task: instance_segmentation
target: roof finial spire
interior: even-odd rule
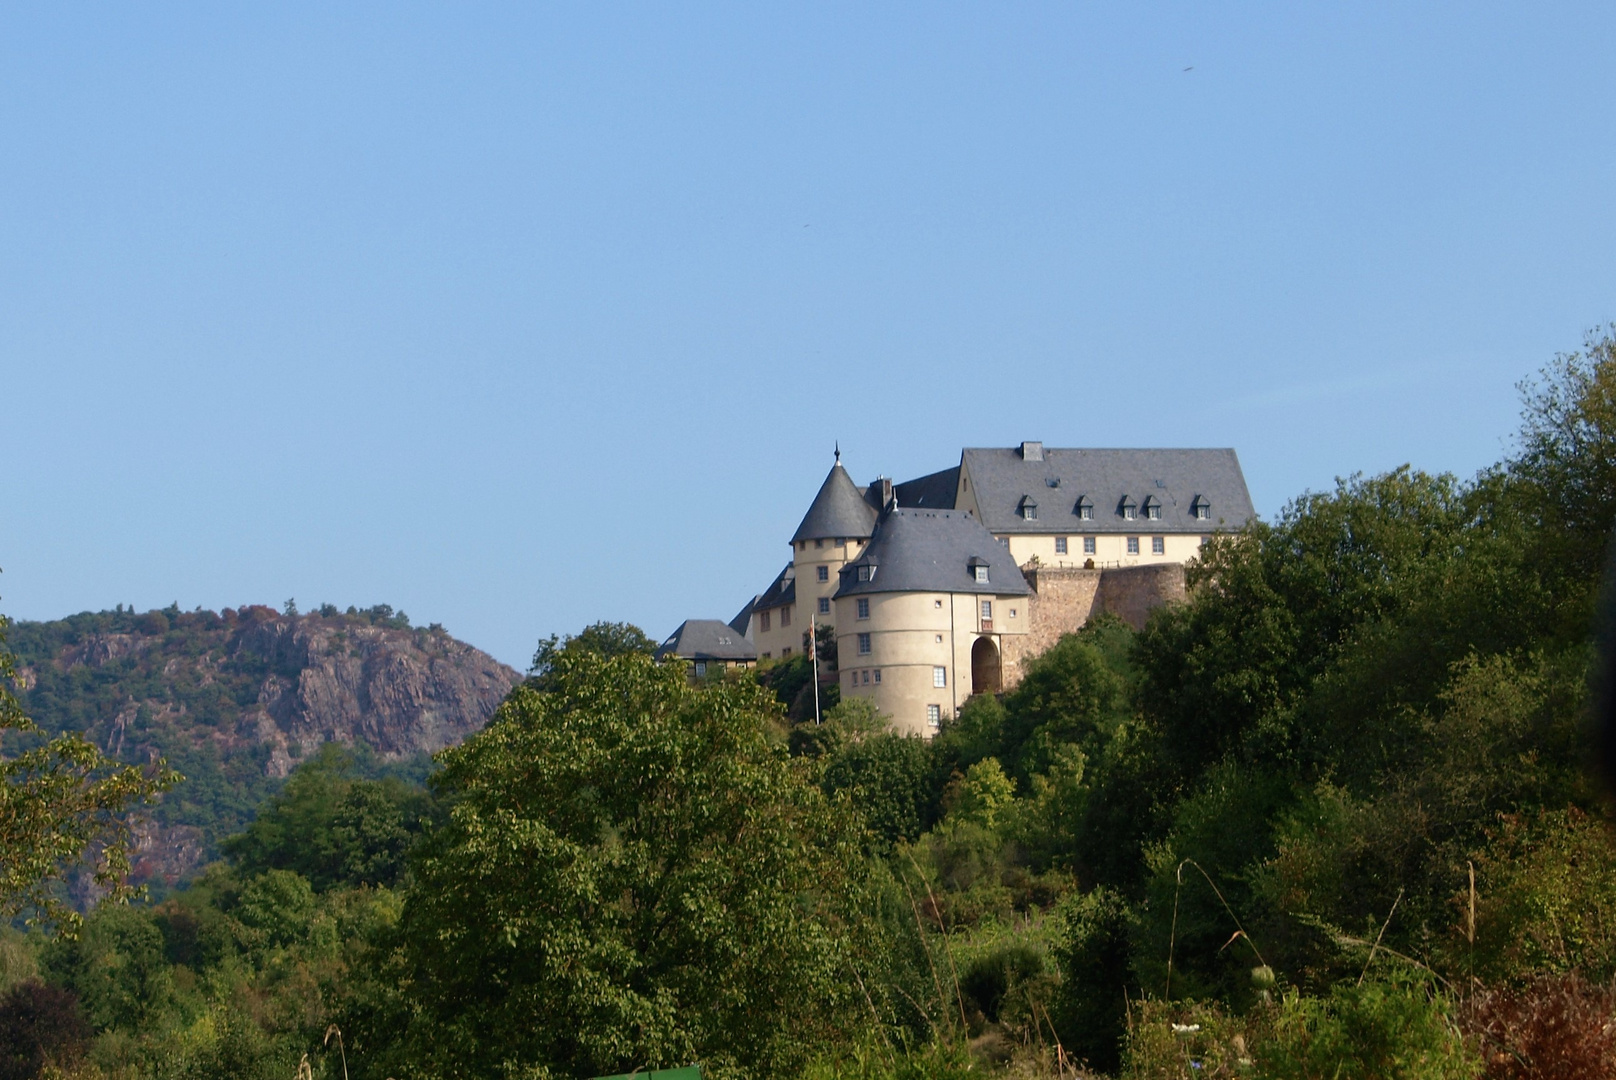
[[[839,444],[839,440],[836,440],[834,446],[835,446],[834,453],[835,463],[839,464],[840,455]]]

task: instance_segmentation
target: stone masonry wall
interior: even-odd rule
[[[1185,568],[1181,563],[1160,563],[1099,569],[1026,566],[1022,571],[1034,593],[1028,598],[1028,634],[1001,637],[1003,684],[1007,690],[1019,682],[1026,663],[1054,645],[1063,634],[1077,631],[1096,614],[1112,613],[1136,629],[1142,628],[1151,610],[1164,604],[1186,599]]]

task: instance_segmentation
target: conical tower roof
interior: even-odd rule
[[[878,513],[866,500],[839,461],[838,457],[792,539],[793,544],[806,540],[837,538],[865,539],[871,536]]]

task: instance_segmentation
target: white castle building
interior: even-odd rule
[[[839,682],[843,696],[868,696],[898,730],[929,735],[972,694],[998,692],[1015,684],[1025,661],[1104,610],[1140,626],[1151,608],[1183,595],[1184,568],[1215,531],[1238,529],[1255,515],[1238,460],[1233,449],[1048,449],[1028,441],[1016,448],[965,448],[958,466],[896,485],[882,477],[860,488],[840,463],[840,453],[791,539],[791,559],[773,582],[732,620],[687,620],[657,652],[686,658],[700,676],[712,665],[737,666],[774,662],[802,651],[810,626],[832,628],[837,646],[836,671],[821,669],[821,680]]]

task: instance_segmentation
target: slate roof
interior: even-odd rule
[[[788,563],[768,588],[752,602],[752,611],[761,611],[792,603],[795,599],[794,565]]]
[[[728,623],[731,628],[751,640],[751,620],[758,597],[752,597]]]
[[[1025,460],[1016,448],[966,448],[961,456],[984,527],[996,534],[1022,533],[1043,534],[1066,530],[1074,533],[1205,532],[1215,528],[1235,529],[1256,515],[1234,449],[1043,449],[1042,460]],[[1161,519],[1147,521],[1143,509],[1152,496],[1160,503]],[[1211,520],[1196,520],[1192,506],[1199,499],[1209,503]],[[1093,520],[1082,520],[1076,511],[1079,501],[1086,498],[1093,506]],[[1137,520],[1124,519],[1121,508],[1126,499],[1141,508]],[[1027,499],[1036,503],[1036,520],[1026,520],[1019,510]]]
[[[878,513],[877,509],[870,505],[838,460],[827,476],[792,539],[793,544],[806,540],[834,538],[866,538],[870,536]]]
[[[953,510],[908,509],[899,507],[882,514],[868,546],[860,557],[842,569],[836,597],[893,592],[980,593],[994,595],[1025,595],[1031,591],[1009,552],[968,512]],[[973,567],[978,562],[989,565],[988,583],[976,582]],[[874,567],[869,581],[858,581],[860,567]]]
[[[753,645],[724,621],[713,619],[692,619],[684,622],[656,651],[655,658],[662,659],[671,655],[684,659],[703,661],[756,661],[757,654]]]
[[[895,489],[899,506],[933,509],[954,509],[960,468],[955,466],[950,468],[895,485]]]

